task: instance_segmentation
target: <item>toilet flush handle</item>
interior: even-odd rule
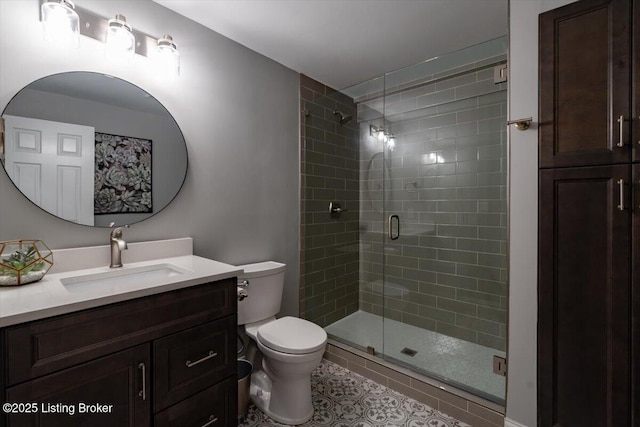
[[[243,301],[244,299],[248,297],[247,287],[249,286],[249,281],[247,280],[241,280],[243,281],[238,281],[237,286],[237,295],[238,301]]]

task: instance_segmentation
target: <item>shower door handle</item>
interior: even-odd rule
[[[396,240],[399,238],[400,234],[400,225],[399,216],[394,214],[395,215],[390,215],[388,219],[388,236],[390,240]],[[394,221],[395,223],[395,234],[394,231]]]

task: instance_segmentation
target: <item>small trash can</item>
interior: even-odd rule
[[[237,362],[238,390],[238,420],[243,419],[247,413],[250,400],[249,394],[250,390],[250,380],[253,367],[249,361],[242,359],[238,359]]]

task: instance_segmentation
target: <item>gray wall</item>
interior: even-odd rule
[[[184,187],[173,203],[154,218],[135,225],[125,232],[125,239],[132,242],[189,236],[194,237],[194,254],[234,264],[272,259],[288,265],[282,313],[296,315],[298,311],[299,241],[299,78],[297,73],[283,66],[148,0],[130,1],[77,1],[76,5],[107,18],[122,13],[135,28],[154,36],[170,33],[178,44],[181,54],[181,75],[174,83],[165,83],[157,79],[149,59],[137,56],[131,64],[119,65],[106,63],[102,43],[82,36],[80,49],[56,50],[43,41],[38,0],[0,1],[0,110],[23,87],[37,79],[50,74],[76,70],[107,73],[131,82],[153,95],[172,113],[184,133],[189,153],[189,169]],[[107,244],[108,230],[75,225],[58,219],[37,208],[17,191],[2,171],[0,177],[0,240],[23,238],[40,238],[52,249]]]
[[[537,425],[536,351],[537,345],[537,262],[538,140],[537,124],[538,118],[538,15],[543,12],[572,2],[572,0],[510,0],[510,25],[509,118],[514,119],[533,116],[534,125],[524,132],[509,128],[510,161],[509,248],[509,317],[508,348],[507,408],[505,427],[533,427]]]
[[[356,107],[351,98],[302,74],[301,79],[301,107],[308,112],[302,124],[302,200],[301,292],[301,316],[324,327],[358,310],[359,231],[358,128],[356,117]],[[329,215],[328,208],[330,202],[337,202],[348,211],[336,216]],[[336,110],[352,117],[351,122],[339,125],[339,116],[332,114]]]

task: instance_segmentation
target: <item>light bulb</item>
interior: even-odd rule
[[[180,64],[180,56],[175,43],[170,35],[164,35],[163,38],[159,39],[154,55],[154,60],[158,75],[166,79],[171,80],[179,76]]]
[[[63,47],[79,47],[79,16],[75,11],[73,2],[69,0],[60,0],[56,1],[48,1],[43,3],[41,8],[43,27],[43,32],[45,40],[56,46]]]
[[[122,15],[117,15],[114,19],[109,19],[106,34],[105,44],[107,56],[112,59],[121,58],[131,58],[135,52],[136,41],[132,32],[132,28],[126,21],[126,17]]]
[[[396,141],[395,136],[391,135],[390,135],[388,140],[387,142],[387,146],[391,152],[392,151],[395,149]]]

